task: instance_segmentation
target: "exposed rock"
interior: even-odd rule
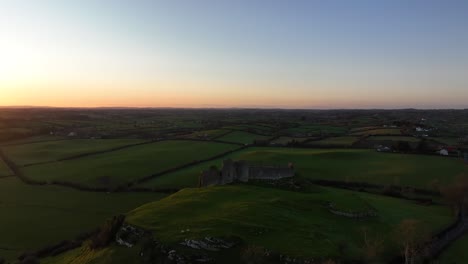
[[[227,249],[232,247],[236,244],[235,243],[226,241],[218,238],[210,237],[205,237],[204,239],[200,240],[194,240],[186,239],[182,242],[179,244],[189,247],[193,249],[199,249],[211,251],[218,251],[221,249]]]

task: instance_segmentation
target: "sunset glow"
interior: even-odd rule
[[[0,1],[0,106],[20,105],[85,107],[104,106],[149,107],[265,107],[298,108],[463,108],[468,106],[468,5],[458,1],[360,1],[352,6],[346,1],[293,1],[115,1],[111,3],[107,1]]]

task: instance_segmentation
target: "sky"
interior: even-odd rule
[[[113,106],[136,107],[237,107],[339,109],[348,108],[468,108],[468,1],[448,0],[393,0],[389,1],[369,0],[235,0],[86,0],[74,1],[52,0],[0,0],[0,106],[54,106],[77,107]]]

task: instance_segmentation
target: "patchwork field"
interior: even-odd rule
[[[0,179],[0,255],[10,261],[21,253],[27,250],[37,249],[66,239],[70,239],[84,232],[90,231],[99,226],[108,218],[114,215],[124,213],[136,207],[148,202],[160,199],[164,195],[153,193],[104,193],[82,192],[55,186],[37,186],[25,185],[15,177]]]
[[[415,137],[401,136],[371,136],[366,139],[366,140],[375,141],[399,141],[414,142],[416,143],[421,141],[421,139]]]
[[[234,131],[222,137],[218,138],[218,140],[222,140],[223,141],[239,143],[246,144],[250,144],[254,143],[255,140],[264,140],[269,138],[270,137],[258,135],[246,132],[240,131]]]
[[[327,138],[323,140],[307,142],[308,144],[312,145],[316,145],[321,146],[319,145],[328,146],[341,146],[346,147],[350,146],[358,140],[358,137],[346,136],[342,136],[344,137],[335,137]]]
[[[72,140],[64,140],[43,142],[26,144],[3,147],[4,151],[9,158],[19,165],[23,165],[46,162],[54,161],[78,155],[100,151],[109,150],[113,148],[136,144],[145,142],[144,140],[132,139],[107,139],[103,140],[93,139],[76,139]]]
[[[429,189],[433,189],[433,184],[443,184],[450,183],[454,177],[464,172],[468,172],[468,168],[459,159],[434,156],[386,153],[381,153],[371,150],[341,149],[317,149],[267,148],[251,148],[236,152],[225,158],[203,163],[169,174],[160,177],[143,184],[147,187],[169,186],[196,186],[201,171],[206,169],[213,165],[220,167],[223,159],[230,158],[237,160],[247,160],[259,164],[270,164],[281,165],[293,162],[298,176],[314,179],[325,179],[334,180],[367,182],[379,184],[392,184]]]
[[[401,130],[397,128],[385,128],[381,129],[377,129],[361,131],[350,134],[352,135],[401,135]]]
[[[327,134],[340,135],[345,134],[348,130],[348,129],[344,127],[325,125],[303,125],[301,126],[292,128],[288,128],[286,131],[290,133],[297,134],[303,134],[305,135],[310,134],[314,135]]]
[[[271,143],[276,144],[278,144],[285,145],[294,141],[297,142],[303,142],[309,139],[312,139],[309,137],[280,137],[276,139],[271,141]]]
[[[206,236],[231,237],[239,237],[248,245],[261,246],[274,251],[293,256],[312,257],[342,257],[339,249],[341,244],[346,244],[345,258],[356,258],[360,253],[359,248],[363,242],[362,227],[368,228],[373,235],[378,234],[388,241],[385,245],[387,250],[384,254],[395,255],[395,249],[391,244],[391,231],[401,220],[410,218],[421,220],[424,226],[432,232],[439,231],[452,220],[450,210],[439,206],[423,206],[397,199],[361,193],[355,194],[347,191],[317,187],[317,191],[310,193],[302,193],[245,185],[233,185],[194,189],[185,189],[161,200],[141,206],[128,214],[127,222],[151,230],[157,238],[165,243],[175,245],[187,238],[192,239],[202,238]],[[356,210],[366,210],[370,207],[378,212],[378,217],[356,220],[330,213],[323,205],[327,202],[335,202],[341,209]],[[180,230],[189,230],[189,232],[180,232]]]
[[[209,142],[189,141],[181,140],[183,141],[165,141],[137,146],[107,153],[89,156],[77,159],[26,167],[22,169],[25,175],[31,179],[48,181],[57,180],[78,183],[93,186],[108,187],[112,187],[163,171],[172,168],[186,164],[196,160],[205,159],[238,147],[234,145]]]

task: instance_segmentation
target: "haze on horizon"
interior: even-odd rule
[[[347,1],[311,1],[253,0],[245,1],[203,0],[199,1],[165,0],[158,1],[100,0],[66,1],[56,0],[31,1],[21,0],[0,0],[0,106],[13,105],[82,107],[105,106],[140,107],[255,107],[302,108],[468,108],[468,1],[418,0],[375,1],[369,0]]]

